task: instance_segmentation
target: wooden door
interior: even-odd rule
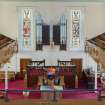
[[[82,65],[83,61],[82,63],[82,58],[73,58],[71,59],[72,63],[76,65],[76,72],[79,80],[81,78],[82,74]]]
[[[75,87],[75,76],[73,75],[69,76],[64,76],[65,89],[66,88],[67,88],[70,89],[68,88],[74,89]]]
[[[27,58],[21,58],[20,61],[20,72],[23,73],[24,73],[27,68],[27,65],[30,63],[31,59]]]

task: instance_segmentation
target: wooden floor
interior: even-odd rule
[[[30,100],[26,99],[20,100],[12,100],[8,102],[3,101],[5,100],[0,99],[0,105],[105,105],[105,99],[101,100],[103,101],[91,100],[61,100],[57,102],[56,102],[48,101],[50,102],[39,100]]]

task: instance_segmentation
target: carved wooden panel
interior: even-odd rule
[[[50,43],[50,29],[49,25],[43,25],[42,28],[42,44],[45,45],[49,45]]]
[[[59,45],[60,43],[60,26],[58,25],[54,25],[53,28],[53,37],[54,45]]]

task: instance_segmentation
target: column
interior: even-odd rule
[[[95,69],[95,87],[93,88],[97,89],[97,69]]]
[[[6,64],[5,69],[5,101],[9,101],[8,96],[8,64]]]

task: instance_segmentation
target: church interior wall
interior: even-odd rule
[[[36,11],[38,7],[40,11],[43,15],[46,14],[48,14],[43,17],[45,17],[45,21],[48,22],[49,22],[49,17],[51,21],[52,19],[56,20],[58,19],[56,19],[58,15],[65,12],[70,9],[68,8],[77,7],[81,7],[85,8],[85,23],[84,21],[85,27],[85,31],[86,37],[90,38],[95,36],[99,34],[104,32],[104,26],[105,21],[104,16],[105,4],[101,3],[83,3],[77,2],[79,3],[62,2],[31,2],[0,2],[0,15],[1,13],[0,20],[0,32],[6,35],[15,39],[18,37],[18,20],[17,7],[20,6],[25,6],[36,7]]]
[[[0,2],[0,15],[1,13],[0,20],[0,33],[4,34],[14,39],[18,39],[19,35],[18,18],[18,14],[17,7],[21,6],[25,7],[23,6],[35,7],[35,10],[40,12],[43,16],[45,20],[46,23],[52,22],[56,23],[58,20],[59,15],[66,13],[68,19],[69,19],[70,9],[75,8],[84,8],[84,40],[86,37],[89,38],[93,37],[99,34],[104,32],[105,21],[104,16],[105,5],[101,3],[78,3],[60,2],[52,2],[54,3],[48,2],[44,2],[46,3],[40,2]],[[74,51],[72,52],[69,47],[70,45],[70,39],[68,39],[67,46],[68,51],[58,51],[59,48],[58,47],[52,50],[49,48],[48,48],[43,51],[35,51],[34,48],[32,52],[19,52],[18,54],[14,55],[12,59],[11,60],[11,64],[10,64],[12,69],[10,70],[14,70],[19,71],[20,62],[20,58],[32,58],[32,60],[41,60],[45,58],[46,60],[46,65],[56,65],[57,63],[57,59],[64,60],[69,60],[72,58],[83,58],[84,62],[83,63],[83,69],[84,67],[85,69],[87,61],[86,63],[85,53],[81,51]],[[68,28],[68,36],[66,37],[70,38],[70,32]],[[70,26],[67,27],[70,28]],[[55,21],[52,21],[53,20]]]

